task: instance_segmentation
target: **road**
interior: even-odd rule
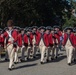
[[[58,58],[59,59],[57,59],[53,61],[49,60],[51,61],[48,63],[46,63],[42,65],[40,64],[40,60],[39,56],[36,60],[32,59],[29,61],[28,61],[21,63],[21,62],[15,65],[15,69],[11,71],[8,70],[8,62],[5,62],[3,57],[2,60],[0,62],[0,75],[76,75],[76,64],[71,65],[73,66],[68,66],[66,62],[66,55],[65,51],[61,51],[63,52],[60,52],[60,54]]]

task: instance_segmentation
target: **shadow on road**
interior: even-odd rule
[[[7,60],[0,60],[0,63],[4,63],[9,62],[9,60],[5,61]]]
[[[66,55],[63,56],[59,56],[57,59],[51,60],[48,62],[47,65],[48,63],[60,62],[62,60],[66,58]],[[45,64],[46,64],[46,63]]]
[[[20,69],[28,67],[32,67],[37,65],[37,63],[33,63],[35,64],[28,64],[16,67],[14,70],[16,69]]]
[[[39,53],[38,55],[37,53],[36,58],[29,58],[29,59],[28,61],[26,56],[25,55],[26,61],[25,62],[21,62],[19,63],[31,62],[41,59],[39,58],[41,57]],[[21,58],[20,56],[19,59]]]
[[[58,62],[66,58],[66,54],[65,56],[60,56],[56,59],[51,62]]]

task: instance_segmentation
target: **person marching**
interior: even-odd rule
[[[75,47],[74,52],[74,57],[73,55],[74,59],[74,62],[76,62],[76,28],[74,29],[73,30],[74,34],[73,38],[74,42],[74,49]]]
[[[55,38],[55,43],[54,47],[55,51],[55,58],[59,57],[58,56],[58,54],[60,43],[60,38],[62,35],[61,31],[59,30],[59,26],[54,26],[54,30],[55,30],[54,34]]]
[[[64,36],[63,45],[65,48],[67,56],[67,61],[68,65],[71,65],[73,54],[74,49],[74,45],[73,36],[74,38],[72,31],[74,30],[70,27],[68,27],[65,29],[66,33],[64,33]]]
[[[18,55],[19,47],[17,42],[16,46],[17,44],[17,49],[15,51],[14,60],[14,64],[17,64],[19,61]],[[16,26],[13,27],[13,28],[17,33],[18,36],[20,29],[20,28]],[[18,41],[18,37],[17,36],[17,41]]]
[[[38,47],[37,43],[38,33],[39,33],[37,29],[39,28],[37,26],[33,26],[32,28],[33,40],[32,39],[33,47],[33,58],[36,58],[36,54]]]
[[[8,52],[5,46],[6,46],[6,38],[2,37],[4,38],[4,44],[5,56],[5,61],[9,61]],[[8,29],[9,28],[5,27],[3,32],[9,31],[8,30]],[[3,33],[3,34],[4,34],[5,33]]]
[[[3,33],[3,31],[4,30],[0,29],[0,59],[1,61],[1,57],[2,51],[4,47],[4,38],[2,37]]]
[[[48,34],[45,33],[45,28],[46,27],[42,26],[39,28],[40,32],[38,36],[38,42],[41,55],[41,62],[39,63],[44,64],[44,60],[46,49],[48,49],[49,45]]]
[[[26,34],[27,36],[27,41],[29,42],[26,43],[27,47],[27,60],[29,60],[30,54],[30,53],[34,52],[32,50],[32,43],[33,37],[31,28],[29,27],[27,30]]]
[[[54,29],[55,28],[51,28],[51,31],[49,35],[49,44],[51,51],[51,60],[54,60],[55,56],[54,54],[55,50],[54,48],[55,42]]]
[[[45,34],[47,34],[47,36],[46,36],[48,44],[49,44],[47,48],[46,49],[46,62],[49,62],[49,58],[51,50],[52,38],[50,37],[51,27],[52,26],[47,26],[46,29]]]
[[[16,41],[17,43],[17,31],[13,29],[14,22],[12,21],[14,20],[8,20],[7,23],[8,30],[5,31],[3,35],[3,36],[6,40],[5,45],[5,47],[8,53],[9,59],[9,66],[8,70],[12,70],[14,65],[14,55],[17,48]]]
[[[28,43],[27,38],[27,34],[26,36],[24,28],[21,28],[21,32],[19,33],[17,42],[19,47],[20,50],[21,48],[21,62],[25,62],[25,51],[27,48],[26,44]]]

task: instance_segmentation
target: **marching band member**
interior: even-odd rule
[[[8,30],[4,32],[3,36],[4,36],[5,39],[6,37],[6,44],[5,42],[6,46],[5,47],[7,48],[9,59],[9,68],[7,69],[11,70],[12,70],[12,69],[14,65],[14,55],[17,48],[16,42],[17,40],[17,31],[13,29],[14,22],[12,21],[14,20],[8,20],[7,24],[8,28]]]
[[[63,46],[65,46],[65,48],[67,56],[67,61],[68,65],[71,65],[72,58],[74,49],[74,45],[73,36],[74,38],[72,31],[73,29],[71,27],[67,27],[69,28],[66,28],[66,33],[64,35]]]

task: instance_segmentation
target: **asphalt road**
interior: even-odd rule
[[[1,61],[0,59],[0,75],[76,75],[76,64],[71,65],[73,66],[68,66],[66,62],[66,55],[65,51],[61,51],[63,52],[60,52],[60,54],[58,58],[59,59],[57,59],[53,61],[49,60],[51,61],[48,63],[46,63],[42,65],[40,64],[40,60],[39,56],[38,58],[34,60],[34,59],[29,60],[31,61],[27,61],[23,63],[21,63],[21,62],[15,65],[15,69],[11,71],[8,70],[8,62],[5,62],[3,57]]]

